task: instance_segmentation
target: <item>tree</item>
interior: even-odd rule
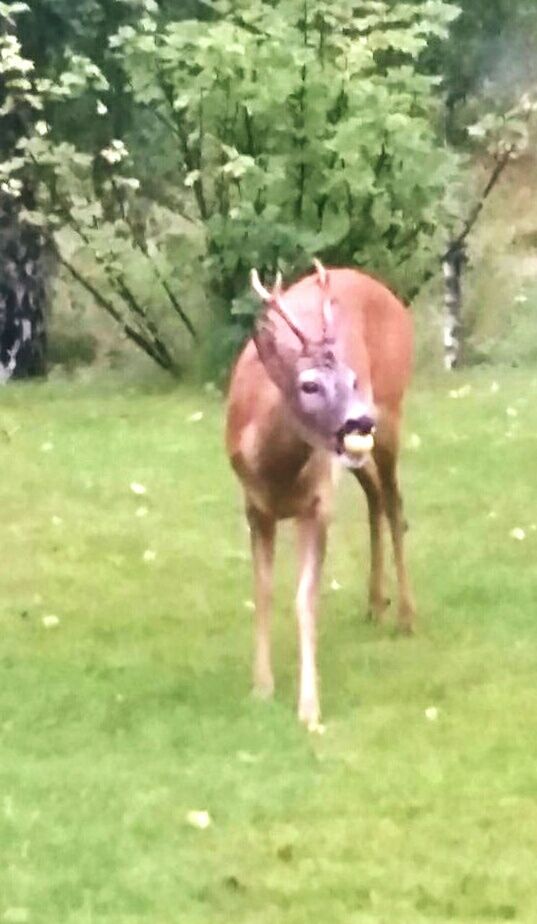
[[[441,77],[446,107],[445,114],[446,137],[450,143],[464,147],[467,141],[466,132],[468,126],[486,109],[499,112],[508,110],[520,95],[537,80],[536,54],[537,50],[537,8],[533,0],[456,0],[461,14],[452,22],[449,41],[432,41],[421,59],[427,72]]]
[[[277,268],[301,270],[315,251],[329,260],[356,261],[383,272],[411,298],[434,247],[437,231],[448,215],[443,192],[455,169],[452,156],[438,145],[435,133],[435,80],[421,74],[415,62],[431,35],[445,34],[456,9],[441,3],[400,3],[393,9],[386,3],[336,3],[283,0],[275,5],[220,1],[213,4],[211,21],[163,22],[148,16],[135,27],[121,28],[112,41],[123,61],[136,103],[152,113],[165,144],[176,151],[178,166],[175,182],[176,207],[204,226],[208,241],[206,264],[212,291],[228,304],[240,295],[252,263],[273,274]]]
[[[457,173],[457,158],[439,142],[437,129],[441,104],[437,77],[422,73],[418,62],[432,37],[445,37],[457,10],[439,0],[416,2],[285,0],[270,4],[256,0],[224,0],[200,5],[204,18],[174,18],[176,5],[148,0],[83,0],[92,14],[88,31],[66,55],[55,42],[25,90],[42,115],[19,140],[17,158],[0,165],[4,184],[25,183],[35,192],[35,203],[23,213],[26,221],[53,234],[59,262],[155,361],[174,372],[181,368],[181,342],[195,343],[199,326],[185,306],[189,288],[200,278],[220,325],[247,327],[254,306],[245,292],[249,268],[254,264],[267,274],[301,272],[316,253],[327,262],[352,262],[380,274],[411,299],[438,254],[455,209],[449,194]],[[58,3],[69,35],[76,34],[76,26]],[[27,14],[21,13],[28,48],[39,54],[30,41]]]
[[[25,6],[15,3],[10,6],[0,2],[0,159],[11,166],[0,185],[0,351],[0,382],[14,375],[19,377],[44,374],[46,367],[46,258],[49,241],[41,229],[24,221],[21,213],[34,206],[34,190],[23,178],[14,176],[21,161],[17,156],[17,145],[34,119],[35,110],[27,93],[30,64],[21,57],[19,43],[15,34],[15,17]]]

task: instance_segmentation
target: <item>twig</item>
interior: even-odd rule
[[[192,322],[175,295],[168,283],[150,257],[148,251],[145,241],[139,240],[134,233],[128,216],[125,212],[123,203],[120,192],[114,180],[112,180],[112,188],[117,201],[122,211],[123,217],[130,229],[133,246],[143,254],[148,262],[156,278],[166,293],[173,308],[180,318],[190,334],[193,340],[197,343],[199,340],[197,332]],[[127,293],[127,299],[132,308],[139,313],[138,306],[133,307],[130,300],[132,296],[129,290]]]
[[[73,277],[95,300],[122,328],[126,335],[134,342],[151,358],[164,369],[169,372],[177,372],[177,368],[166,349],[162,352],[160,346],[152,343],[124,320],[112,301],[107,298],[64,257],[58,252],[58,260],[70,273]]]
[[[509,162],[511,155],[515,149],[515,145],[510,145],[497,160],[480,198],[470,213],[464,224],[460,234],[451,241],[447,251],[441,257],[442,262],[449,257],[452,251],[461,248],[476,222],[484,206],[486,200],[497,183],[499,179]]]

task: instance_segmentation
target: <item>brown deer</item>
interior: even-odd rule
[[[397,463],[402,400],[412,370],[412,323],[409,311],[382,283],[358,271],[345,268],[327,270],[315,260],[316,271],[283,291],[280,277],[271,292],[262,285],[256,271],[252,271],[252,286],[265,304],[251,338],[238,358],[230,383],[227,420],[227,452],[244,490],[247,517],[250,528],[255,587],[255,620],[254,691],[264,698],[272,695],[274,688],[270,646],[270,632],[275,530],[278,519],[296,518],[298,536],[299,576],[296,601],[300,651],[299,718],[312,729],[319,728],[320,712],[316,661],[316,620],[320,580],[338,461],[351,470],[365,491],[368,505],[371,543],[371,568],[369,590],[369,617],[380,621],[388,603],[384,591],[383,524],[386,515],[392,536],[399,592],[398,626],[405,632],[413,631],[414,609],[402,551],[405,528],[397,477]]]

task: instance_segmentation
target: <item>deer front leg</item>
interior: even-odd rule
[[[252,555],[254,572],[254,591],[255,613],[253,683],[254,694],[264,699],[270,698],[274,691],[274,681],[271,662],[271,617],[273,582],[273,561],[274,555],[275,521],[252,507],[248,507],[247,516],[250,527]]]
[[[404,552],[404,536],[407,528],[403,513],[403,507],[398,485],[395,454],[382,450],[378,454],[377,462],[383,488],[385,507],[391,531],[398,586],[399,598],[398,620],[400,630],[406,634],[412,634],[415,629],[415,608],[407,571]]]
[[[317,638],[317,612],[320,580],[326,545],[327,524],[325,520],[318,515],[298,520],[299,579],[296,603],[299,636],[300,680],[298,712],[299,718],[312,730],[318,726],[320,719],[320,710],[316,656]]]
[[[389,601],[384,592],[384,515],[382,489],[377,471],[373,461],[369,460],[362,468],[356,469],[353,473],[362,486],[367,499],[369,519],[371,556],[370,567],[368,619],[381,623],[385,609],[389,605]]]

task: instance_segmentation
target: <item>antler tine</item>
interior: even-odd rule
[[[305,349],[308,345],[308,339],[282,306],[277,277],[275,288],[272,293],[262,285],[258,273],[256,269],[252,269],[250,276],[252,286],[254,290],[267,305],[267,307],[273,310],[284,320]]]
[[[334,318],[331,300],[328,294],[323,299],[322,307],[323,327],[323,338],[325,341],[330,340],[334,340]]]
[[[283,307],[279,298],[275,298],[271,303],[270,307],[284,320],[292,331],[302,344],[305,349],[308,344],[308,339],[291,318],[287,312]]]
[[[273,293],[277,298],[281,295],[283,279],[281,271],[277,271],[276,277],[273,289]]]
[[[324,292],[322,307],[323,338],[325,341],[334,339],[334,319],[332,305],[330,297],[328,293],[329,279],[329,273],[318,259],[314,257],[313,261],[318,277],[318,281]]]
[[[273,301],[273,295],[261,283],[257,269],[252,268],[250,274],[250,279],[252,287],[257,294],[258,294],[262,301],[269,303]]]
[[[322,265],[321,261],[314,257],[313,263],[319,278],[320,285],[324,288],[326,288],[328,284],[328,273],[324,266]]]

